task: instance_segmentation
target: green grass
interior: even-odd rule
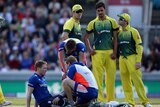
[[[11,101],[12,101],[13,104],[11,105],[16,105],[20,106],[21,104],[21,106],[26,104],[26,99],[24,98],[17,98],[11,97],[7,97],[6,100]],[[149,99],[151,104],[156,105],[158,105],[156,104],[160,105],[160,98],[151,98]],[[136,104],[140,104],[141,103],[139,99],[135,99]],[[124,99],[116,99],[116,101],[120,102],[124,102]],[[34,105],[34,100],[33,98],[31,104]]]
[[[150,103],[154,105],[155,105],[159,104],[160,106],[160,98],[149,98]],[[138,99],[135,99],[136,104],[141,104],[141,103],[140,99],[136,98]],[[124,102],[126,100],[122,99],[117,99],[118,102]]]
[[[26,105],[26,99],[25,98],[21,98],[9,97],[4,98],[8,101],[12,101],[12,105],[20,105],[18,106],[22,105],[20,106],[25,105]],[[32,105],[34,105],[34,99],[32,99],[31,104]]]

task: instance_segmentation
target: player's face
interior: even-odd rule
[[[119,20],[119,25],[123,27],[124,26],[127,24],[127,21],[123,18],[120,17]]]
[[[68,50],[65,46],[66,52],[66,54],[71,54],[74,50],[75,52],[76,48],[75,46],[72,50]]]
[[[74,12],[74,15],[76,19],[81,19],[83,11],[84,10],[78,10]]]
[[[40,67],[40,73],[43,77],[46,73],[47,71],[47,64],[43,64],[42,67],[41,69]]]
[[[105,8],[104,7],[100,7],[96,9],[97,14],[99,17],[100,18],[104,18],[105,16]]]
[[[66,63],[67,70],[69,68],[70,64],[71,63]]]

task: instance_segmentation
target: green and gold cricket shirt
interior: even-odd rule
[[[135,28],[131,27],[130,26],[129,24],[126,28],[126,31],[123,31],[121,27],[118,34],[118,42],[119,54],[122,56],[126,57],[130,55],[136,54],[137,60],[136,58],[137,62],[140,62],[142,57],[143,48],[142,45],[142,41],[139,33]]]
[[[73,17],[71,18],[64,24],[63,28],[63,32],[68,32],[69,34],[69,38],[76,38],[80,40],[82,39],[82,35],[81,26],[79,22],[76,22],[76,21]]]
[[[107,16],[106,15],[106,19],[104,20],[100,20],[98,17],[91,21],[88,25],[86,29],[86,31],[88,34],[93,33],[94,37],[93,48],[96,50],[108,50],[113,49],[113,32],[114,30],[118,30],[118,25],[115,19],[111,18]]]

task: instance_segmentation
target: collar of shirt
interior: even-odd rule
[[[126,27],[126,30],[129,31],[131,27],[129,23]],[[120,30],[122,30],[122,27],[120,27]]]
[[[84,66],[84,64],[80,62],[76,62],[72,63],[73,64],[71,65],[76,64]]]
[[[71,17],[72,20],[75,20],[73,21],[79,24],[81,22],[77,21],[74,17]]]
[[[109,18],[106,14],[105,16],[105,20],[108,20]],[[97,15],[96,19],[100,20],[100,19]]]

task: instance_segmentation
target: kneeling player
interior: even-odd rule
[[[66,62],[68,69],[67,74],[67,78],[64,79],[62,83],[63,83],[63,88],[66,95],[68,99],[71,106],[75,105],[79,105],[87,103],[91,101],[92,100],[96,99],[98,95],[98,89],[96,81],[92,73],[83,63],[77,62],[77,59],[73,56],[69,56],[66,61]],[[77,96],[77,100],[75,103],[73,100],[72,94],[73,96],[73,94]]]

